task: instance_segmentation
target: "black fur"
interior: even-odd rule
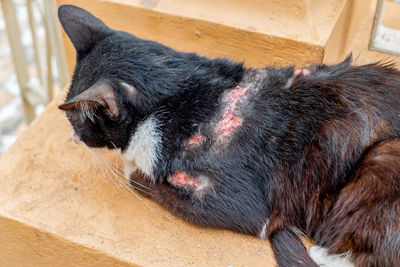
[[[103,81],[114,88],[119,111],[118,117],[109,117],[102,106],[94,105],[92,111],[97,115],[94,120],[82,120],[79,108],[67,109],[67,115],[77,134],[87,146],[127,149],[129,139],[135,132],[137,125],[151,116],[156,116],[162,136],[161,155],[152,174],[156,184],[133,173],[130,178],[143,183],[155,191],[154,199],[179,216],[196,224],[228,229],[258,236],[267,220],[266,237],[270,240],[280,266],[310,266],[314,264],[292,229],[297,228],[333,253],[351,252],[351,259],[357,266],[400,266],[400,239],[391,239],[389,235],[400,235],[400,157],[386,145],[380,148],[382,140],[397,148],[400,135],[400,73],[389,64],[374,64],[352,67],[350,57],[343,62],[334,66],[316,65],[308,67],[309,74],[295,75],[293,67],[279,69],[272,67],[257,70],[244,68],[241,64],[224,59],[208,59],[194,54],[177,52],[158,43],[139,39],[127,33],[112,30],[88,13],[74,6],[62,6],[59,10],[60,20],[78,51],[77,63],[67,101],[71,100],[98,81]],[[219,145],[213,134],[214,120],[223,113],[223,96],[237,86],[252,87],[244,104],[240,106],[242,124],[223,145]],[[210,182],[211,188],[199,197],[191,190],[171,185],[166,178],[182,170],[193,177],[205,176]],[[380,186],[375,191],[368,187],[368,173],[362,172],[366,168],[386,169],[385,179],[389,179],[391,187],[384,187],[383,178],[375,176]],[[205,142],[196,148],[187,150],[184,143],[197,132],[205,137]],[[371,216],[380,217],[379,209],[386,209],[396,215],[390,216],[386,214],[367,229]],[[371,213],[363,205],[367,190],[374,201],[368,203]],[[341,224],[358,226],[342,233],[336,226]],[[135,88],[134,98],[120,83],[129,84]],[[363,209],[367,210],[356,218],[351,215]],[[376,161],[375,156],[385,159],[389,154],[390,160]],[[358,205],[342,204],[347,201]],[[388,226],[392,232],[384,232]]]

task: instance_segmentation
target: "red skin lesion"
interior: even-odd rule
[[[169,183],[173,185],[174,186],[189,189],[194,190],[198,189],[201,185],[201,184],[200,180],[195,178],[188,175],[183,171],[179,171],[172,174],[173,175],[168,178]]]
[[[186,149],[190,149],[196,147],[200,145],[205,141],[205,137],[199,134],[197,134],[192,136],[186,141],[185,148]]]
[[[304,69],[299,69],[294,71],[294,76],[296,76],[301,75],[306,76],[312,73],[311,72],[309,69],[303,68]]]
[[[249,91],[249,87],[244,87],[236,86],[236,88],[230,91],[228,95],[228,104],[226,107],[222,117],[217,123],[214,127],[215,139],[221,141],[225,140],[231,136],[234,130],[242,125],[242,120],[237,114],[239,109],[239,105],[242,103],[244,98]],[[186,141],[185,146],[185,150],[191,149],[200,146],[205,141],[205,137],[199,134],[197,134],[192,136]],[[310,69],[304,68],[302,69],[298,69],[293,72],[294,77],[301,75],[306,76],[312,73]]]
[[[244,97],[247,93],[249,89],[248,87],[241,87],[237,86],[236,88],[229,92],[228,101],[229,101],[222,118],[216,124],[214,129],[215,135],[215,139],[222,140],[229,138],[237,127],[241,126],[242,122],[240,118],[236,113],[238,112],[239,106],[242,102]],[[184,146],[186,150],[194,148],[200,146],[206,139],[205,137],[199,134],[197,134],[190,137],[186,142]]]
[[[241,87],[237,86],[236,88],[229,93],[230,104],[231,104],[239,98],[246,95],[247,92],[249,88],[247,87]]]
[[[249,87],[242,87],[238,86],[228,93],[228,104],[222,117],[216,124],[214,130],[215,134],[215,139],[220,140],[225,140],[231,136],[233,132],[237,127],[241,126],[242,122],[241,118],[237,114],[239,109],[239,105],[242,103],[244,98],[249,90]],[[168,177],[169,183],[174,186],[187,189],[194,190],[198,189],[201,185],[200,179],[188,175],[183,171],[178,171]],[[187,139],[185,146],[185,150],[194,148],[199,146],[204,143],[206,139],[202,134],[196,134]],[[311,74],[311,70],[303,68],[305,69],[299,69],[294,71],[294,76],[302,75],[305,76]]]
[[[217,139],[223,138],[224,139],[229,138],[237,127],[241,126],[242,122],[238,115],[236,114],[238,109],[238,105],[243,101],[243,98],[247,93],[249,89],[248,87],[241,87],[237,86],[235,89],[230,92],[228,96],[229,102],[227,107],[221,120],[217,123],[217,127],[215,131]]]
[[[231,135],[234,129],[241,125],[241,122],[238,116],[235,115],[231,112],[227,112],[229,113],[226,113],[219,123],[219,125],[220,129],[218,134],[220,137],[227,138]]]

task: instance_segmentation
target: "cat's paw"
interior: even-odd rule
[[[350,262],[350,261],[346,255],[329,255],[327,249],[319,246],[314,246],[310,248],[309,253],[310,257],[321,267],[354,267],[354,264]]]

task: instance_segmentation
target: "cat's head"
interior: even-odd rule
[[[114,30],[108,27],[100,20],[88,12],[76,6],[66,5],[60,7],[58,13],[60,21],[76,50],[77,54],[76,64],[70,88],[65,103],[58,107],[65,111],[77,137],[90,147],[126,148],[132,130],[140,120],[152,113],[166,99],[175,93],[174,77],[180,74],[176,70],[181,54],[158,43],[139,39],[128,33]]]

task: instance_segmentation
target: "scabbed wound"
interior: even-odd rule
[[[179,188],[183,188],[188,189],[194,191],[198,189],[202,184],[201,180],[196,177],[194,177],[190,176],[183,171],[178,171],[168,177],[168,182],[172,185]]]
[[[248,87],[243,87],[237,86],[236,88],[229,92],[228,97],[228,104],[225,109],[222,118],[218,122],[214,130],[216,136],[215,138],[220,141],[224,141],[231,136],[234,130],[242,124],[242,120],[239,116],[239,111],[241,103],[245,100],[245,97],[249,89]]]
[[[243,87],[237,86],[236,88],[230,91],[226,98],[227,105],[224,109],[222,118],[218,121],[214,127],[214,139],[218,141],[226,141],[232,134],[234,130],[242,124],[242,120],[239,116],[240,109],[240,105],[244,102],[246,95],[249,89],[248,87]],[[200,134],[195,134],[188,138],[184,146],[186,150],[192,149],[201,145],[206,140],[204,136]]]
[[[203,143],[205,141],[205,137],[199,134],[197,134],[192,136],[186,141],[185,148],[186,149],[190,149],[196,147],[197,147]]]

